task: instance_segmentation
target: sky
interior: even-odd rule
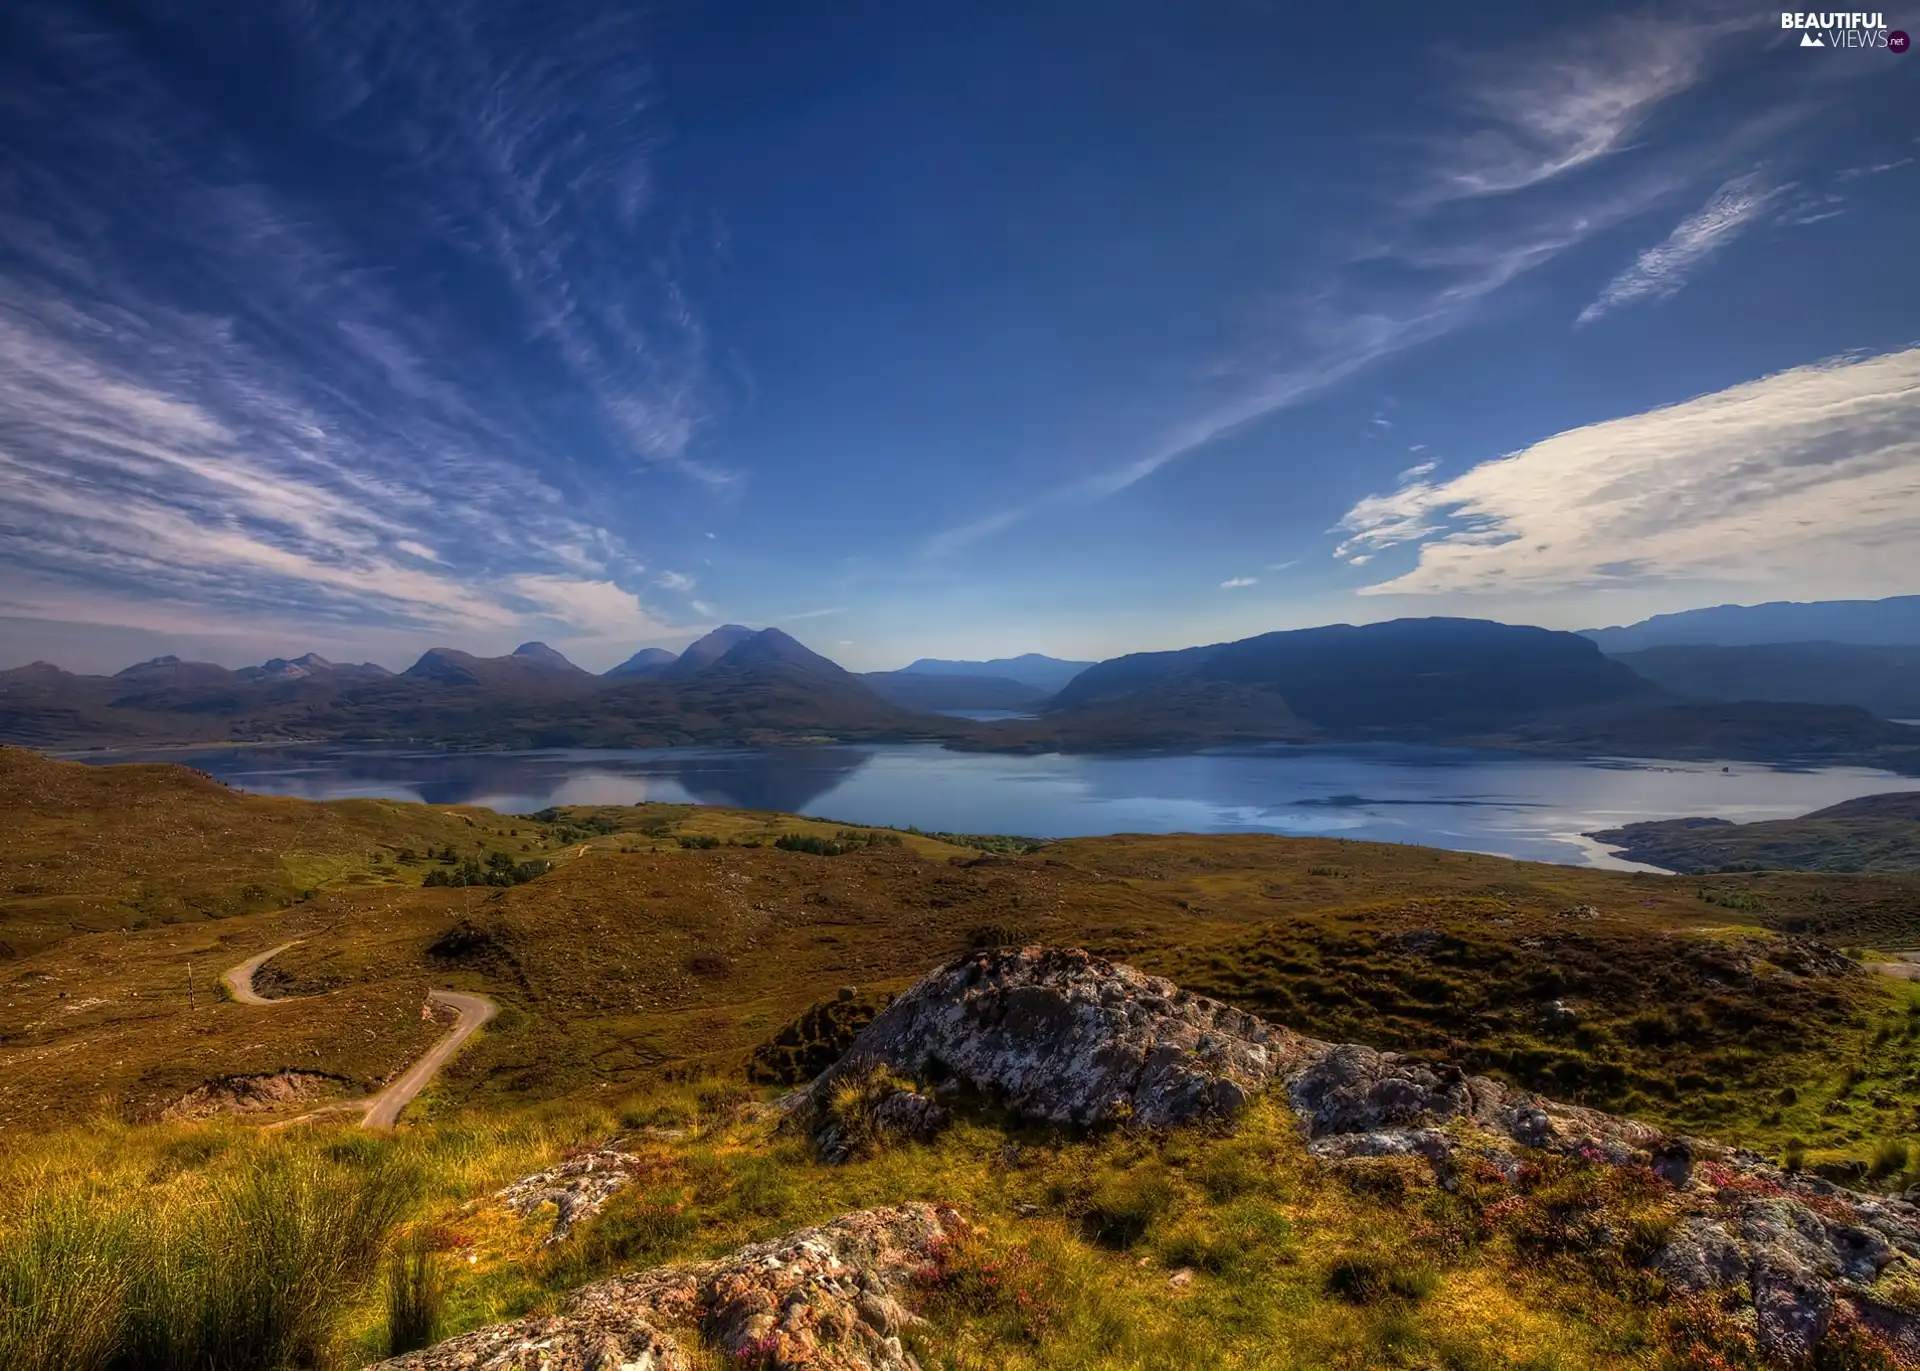
[[[1577,629],[1711,603],[1920,593],[1920,58],[1856,33],[1811,47],[1760,4],[1291,6],[1254,0],[959,5],[321,0],[12,0],[0,10],[0,668],[43,658],[95,672],[166,652],[232,666],[308,651],[400,667],[434,644],[491,654],[540,638],[594,670],[729,621],[778,626],[852,668],[1035,651],[1091,659],[1321,623],[1451,613]],[[1920,32],[1920,6],[1885,11],[1888,28]]]

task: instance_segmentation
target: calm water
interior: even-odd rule
[[[932,745],[764,749],[560,750],[513,753],[374,751],[333,747],[224,749],[89,757],[94,761],[183,760],[245,790],[318,799],[369,797],[480,805],[515,813],[568,804],[619,804],[648,800],[780,810],[867,824],[1054,837],[1130,832],[1266,832],[1405,842],[1573,864],[1626,866],[1580,833],[1641,819],[1710,815],[1745,821],[1795,815],[1855,796],[1920,787],[1914,779],[1866,769],[1782,770],[1750,765],[1551,760],[1496,753],[1400,746],[1244,748],[1174,756],[1014,756],[956,753]]]

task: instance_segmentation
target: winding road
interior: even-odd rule
[[[344,1102],[315,1113],[349,1109],[363,1110],[361,1126],[371,1129],[392,1129],[407,1106],[435,1077],[460,1046],[499,1011],[488,997],[471,993],[436,989],[428,991],[427,1002],[456,1011],[456,1024],[402,1074],[377,1095],[368,1099]],[[305,940],[294,939],[258,954],[222,974],[222,978],[238,1003],[256,1006],[272,1006],[298,1002],[297,998],[269,999],[258,994],[252,982],[255,975],[265,962]],[[316,1117],[311,1113],[286,1122]]]

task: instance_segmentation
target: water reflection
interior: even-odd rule
[[[1267,832],[1404,842],[1574,864],[1623,865],[1581,834],[1643,819],[1711,815],[1742,821],[1797,815],[1859,795],[1914,788],[1914,780],[1860,768],[1791,769],[1742,764],[1557,759],[1451,749],[1377,744],[1345,747],[1247,747],[1178,755],[1028,756],[958,753],[927,745],[767,749],[564,750],[506,753],[363,750],[344,747],[227,749],[88,757],[93,760],[184,760],[244,789],[322,799],[362,796],[479,805],[517,814],[556,805],[666,801],[797,812],[858,823],[1061,837],[1123,832]]]

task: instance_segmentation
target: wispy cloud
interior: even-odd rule
[[[350,631],[573,641],[670,633],[636,596],[642,562],[592,511],[632,484],[632,464],[679,469],[706,486],[728,483],[691,456],[709,397],[700,318],[677,279],[671,235],[649,221],[652,134],[636,25],[523,6],[493,10],[484,25],[467,6],[400,9],[348,1],[324,7],[263,5],[252,18],[289,44],[285,123],[224,129],[110,25],[68,23],[54,6],[19,15],[17,48],[0,58],[0,116],[10,129],[0,284],[0,561],[9,567],[11,612],[53,618],[98,615],[113,603],[137,626],[159,605],[173,621],[278,623],[283,646]],[[286,167],[324,161],[350,213],[325,213]]]
[[[1166,429],[1138,456],[939,532],[923,549],[930,556],[947,556],[1047,510],[1103,499],[1281,409],[1302,403],[1398,353],[1441,337],[1471,321],[1495,293],[1578,245],[1664,201],[1755,134],[1750,127],[1733,136],[1709,123],[1695,139],[1624,167],[1612,165],[1652,128],[1666,105],[1708,79],[1715,45],[1739,29],[1759,26],[1751,14],[1729,18],[1717,11],[1607,19],[1554,33],[1532,47],[1489,52],[1464,60],[1444,131],[1424,146],[1398,197],[1346,235],[1357,246],[1346,257],[1299,264],[1300,284],[1278,293],[1262,317],[1266,329],[1210,369],[1218,398]]]
[[[672,570],[664,570],[656,579],[656,584],[667,590],[679,593],[688,593],[696,587],[696,580],[693,576]]]
[[[1258,583],[1256,577],[1234,577],[1220,583],[1220,588],[1224,590],[1231,590],[1249,587]]]
[[[1577,316],[1576,324],[1585,325],[1624,305],[1639,301],[1664,299],[1678,293],[1699,269],[1768,210],[1787,188],[1768,185],[1757,171],[1726,181],[1701,208],[1681,221],[1663,242],[1645,251],[1602,290],[1599,296]]]
[[[1395,491],[1361,500],[1341,522],[1341,555],[1356,565],[1385,549],[1418,543],[1418,563],[1397,577],[1365,588],[1371,594],[1547,594],[1698,580],[1812,594],[1920,592],[1920,565],[1902,553],[1920,543],[1920,348],[1876,356],[1842,358],[1793,370],[1643,414],[1568,431],[1439,483],[1417,479]]]
[[[792,622],[827,617],[847,613],[847,606],[833,606],[782,615],[774,616],[774,622]]]

